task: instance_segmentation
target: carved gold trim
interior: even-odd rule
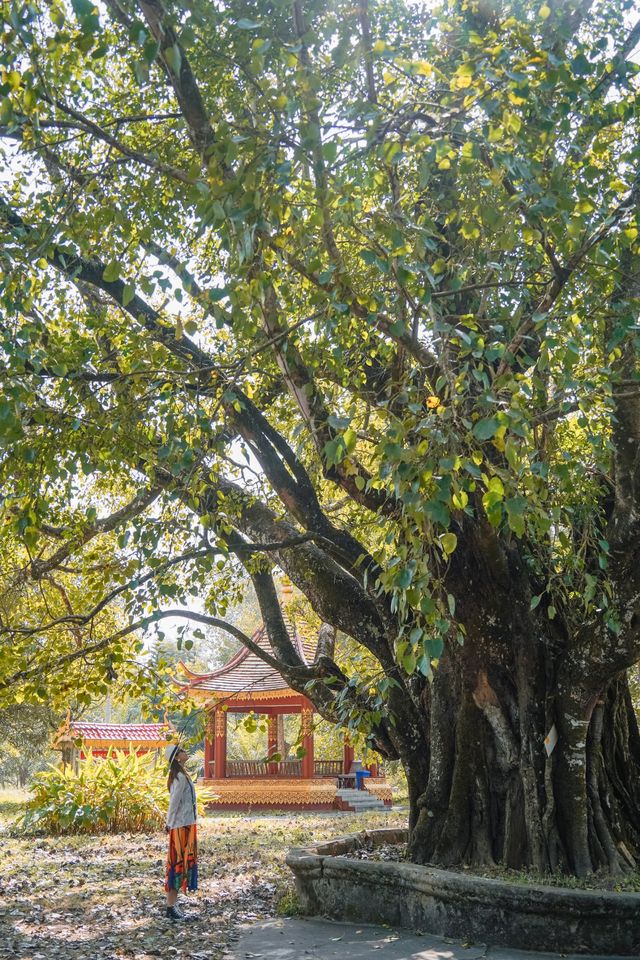
[[[110,748],[121,750],[139,751],[140,750],[157,750],[162,749],[169,745],[169,740],[158,740],[152,741],[146,740],[104,739],[106,740],[87,738],[76,738],[81,740],[82,744],[81,748],[90,751],[96,749],[102,750]]]
[[[214,735],[217,737],[224,737],[226,734],[226,713],[221,710],[214,710]]]
[[[236,702],[265,701],[282,699],[286,700],[295,699],[299,702],[301,694],[289,688],[267,691],[253,691],[249,689],[232,693],[227,691],[202,689],[196,687],[182,689],[192,695],[210,701],[219,701],[226,704]]]
[[[391,785],[386,782],[379,782],[376,780],[365,779],[364,782],[365,789],[374,796],[384,801],[388,800],[392,801],[392,790]]]
[[[303,736],[311,736],[313,733],[313,710],[306,708],[302,708],[302,732]]]
[[[230,779],[203,780],[203,784],[216,795],[213,804],[233,803],[238,804],[302,804],[331,806],[334,802],[336,794],[335,783],[322,780],[285,780],[244,778],[240,780]]]

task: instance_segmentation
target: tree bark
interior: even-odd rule
[[[427,699],[430,752],[429,772],[420,789],[413,769],[408,771],[411,807],[410,857],[416,862],[446,866],[502,864],[509,867],[544,872],[559,869],[582,877],[600,868],[615,874],[633,868],[640,854],[640,734],[625,672],[617,674],[595,696],[589,681],[568,683],[571,672],[562,669],[568,655],[560,624],[553,628],[530,612],[526,581],[512,565],[509,578],[510,603],[506,607],[497,582],[489,593],[487,564],[467,586],[465,622],[472,627],[462,648],[449,644],[440,662]],[[554,724],[558,743],[547,757],[545,738]],[[503,611],[502,623],[487,607],[487,596]],[[462,558],[458,559],[458,574],[467,568]]]

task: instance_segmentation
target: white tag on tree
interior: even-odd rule
[[[558,741],[558,731],[554,723],[551,728],[544,741],[545,748],[547,756],[551,756],[552,753]]]

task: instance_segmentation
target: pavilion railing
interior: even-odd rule
[[[317,777],[336,777],[343,772],[343,760],[315,760],[314,767],[314,775]]]
[[[302,760],[286,760],[278,762],[278,775],[285,777],[300,777],[302,773]]]
[[[270,774],[270,765],[266,763],[258,761],[226,761],[226,773],[227,777],[268,777]]]
[[[267,778],[271,777],[294,778],[302,777],[302,760],[295,759],[269,763],[260,761],[244,761],[226,760],[226,778]],[[314,777],[337,777],[342,771],[342,760],[314,760]],[[215,764],[210,761],[208,776],[215,779]]]
[[[240,761],[226,760],[226,778],[271,778],[275,777],[290,778],[302,777],[302,761],[298,759],[268,763],[260,761]],[[343,773],[343,762],[339,760],[316,760],[314,762],[314,776],[319,778],[328,777],[336,777]],[[215,780],[216,775],[214,762],[210,760],[208,772],[204,775]],[[384,768],[379,764],[378,775],[384,777]]]

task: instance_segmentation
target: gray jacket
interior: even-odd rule
[[[168,828],[171,829],[190,825],[196,822],[197,816],[195,787],[190,779],[180,772],[173,781],[170,790],[170,800],[166,823]]]

